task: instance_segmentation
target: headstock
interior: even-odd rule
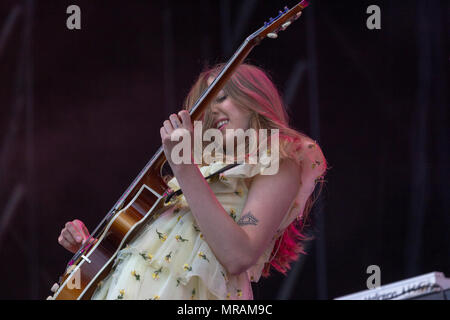
[[[280,10],[275,18],[269,18],[268,22],[264,22],[264,24],[261,28],[248,37],[249,42],[254,42],[258,43],[266,37],[274,39],[278,37],[278,33],[285,30],[291,25],[293,21],[297,20],[301,14],[303,9],[309,5],[309,0],[303,0],[291,9],[286,8],[285,6],[284,10]]]

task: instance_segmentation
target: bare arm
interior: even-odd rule
[[[174,166],[174,172],[177,179],[195,218],[208,244],[217,258],[231,274],[239,274],[255,263],[257,259],[270,242],[294,198],[297,193],[299,186],[298,169],[296,165],[291,162],[282,162],[278,174],[269,176],[260,175],[254,178],[239,222],[237,223],[232,219],[220,203],[203,177],[196,165],[186,165]]]

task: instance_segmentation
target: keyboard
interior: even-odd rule
[[[450,279],[445,277],[445,275],[441,272],[432,272],[430,273],[381,286],[376,288],[363,291],[335,298],[334,300],[398,300],[413,299],[423,295],[429,295],[430,293],[443,292],[450,288]]]

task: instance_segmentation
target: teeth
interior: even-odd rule
[[[228,120],[222,120],[224,121],[220,121],[217,125],[217,128],[219,128],[223,125],[228,123],[230,121]]]

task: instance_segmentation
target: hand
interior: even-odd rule
[[[185,154],[183,158],[188,157],[192,161],[193,156],[192,151],[194,141],[193,138],[193,127],[189,112],[186,110],[182,110],[177,114],[170,114],[169,120],[165,120],[160,130],[161,137],[165,155],[167,160],[173,169],[176,165],[180,164],[179,161],[173,161],[171,153],[175,145],[182,142],[185,139],[190,138],[191,146],[189,150],[190,154],[186,156]],[[171,137],[176,139],[172,141]]]
[[[76,219],[70,222],[67,222],[65,226],[62,230],[60,235],[58,239],[58,243],[64,247],[64,248],[73,253],[76,253],[89,237],[90,235],[86,227],[82,221]]]

